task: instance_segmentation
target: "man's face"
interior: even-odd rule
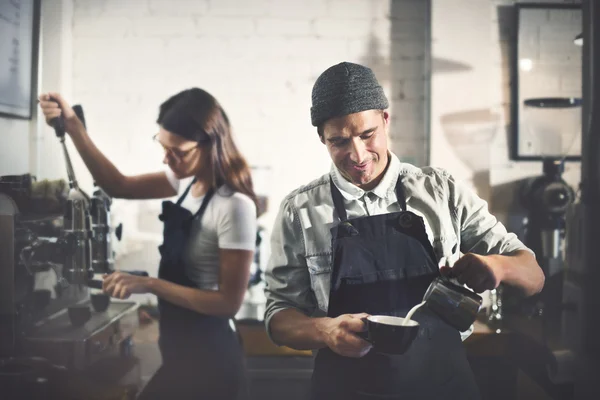
[[[342,175],[352,183],[364,190],[372,190],[382,178],[388,162],[388,150],[387,135],[389,123],[389,113],[379,110],[368,110],[328,120],[323,124],[321,140],[327,147],[331,158]]]

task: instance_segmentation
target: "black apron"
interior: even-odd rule
[[[407,210],[400,178],[396,186],[397,197],[403,211],[348,220],[341,193],[334,184],[330,183],[335,208],[341,222],[331,229],[333,258],[328,314],[332,318],[344,314],[365,312],[374,315],[388,315],[404,317],[411,308],[422,301],[426,289],[439,272],[435,254],[427,236],[423,218]],[[372,350],[361,358],[343,357],[326,348],[319,350],[316,358],[312,381],[312,395],[314,400],[337,399],[453,399],[468,400],[481,398],[462,344],[459,332],[422,307],[411,317],[420,323],[419,333],[407,352],[401,355],[382,354]]]
[[[230,326],[228,318],[206,315],[179,306],[160,298],[158,302],[160,314],[159,328],[160,332],[159,345],[163,363],[141,394],[140,399],[242,399],[245,392],[245,380],[243,354],[239,341]],[[186,274],[182,257],[189,235],[190,229],[194,219],[201,219],[214,191],[210,190],[205,196],[199,210],[194,214],[180,206],[195,181],[195,178],[176,203],[169,201],[163,201],[160,219],[164,224],[163,243],[159,248],[161,258],[158,275],[160,279],[188,287],[197,287]]]

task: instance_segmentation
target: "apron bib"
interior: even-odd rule
[[[331,229],[333,262],[328,312],[328,317],[364,312],[374,315],[386,315],[404,317],[413,306],[422,302],[426,289],[439,272],[434,252],[427,235],[423,218],[407,210],[401,182],[399,178],[396,187],[397,197],[403,211],[348,220],[341,195],[334,183],[330,182],[334,205],[341,222]],[[343,357],[326,348],[319,350],[315,361],[312,394],[314,400],[339,399],[419,399],[425,400],[456,399],[464,400],[479,399],[479,393],[458,332],[424,307],[418,310],[412,318],[420,323],[419,333],[407,352],[401,355],[382,354],[372,350],[362,358]]]
[[[227,318],[202,314],[179,306],[159,298],[158,303],[160,313],[159,328],[159,345],[163,363],[141,394],[140,399],[146,400],[153,399],[237,399],[239,394],[244,392],[245,384],[243,353],[239,341],[230,326]],[[195,219],[201,220],[208,204],[215,192],[211,190],[206,194],[198,211],[194,215],[181,205],[195,181],[195,178],[175,204],[170,201],[162,201],[162,214],[158,217],[163,223],[163,243],[159,248],[161,256],[158,274],[159,278],[182,286],[198,288],[187,275],[182,257],[187,244],[192,224]]]

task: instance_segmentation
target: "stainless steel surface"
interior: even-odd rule
[[[49,358],[73,368],[82,368],[97,359],[119,352],[125,337],[130,337],[137,328],[137,315],[135,303],[117,303],[110,306],[106,312],[92,314],[92,318],[82,326],[75,327],[68,314],[68,309],[76,305],[89,304],[90,291],[87,285],[93,275],[91,249],[92,234],[90,214],[85,201],[80,199],[68,199],[64,214],[52,217],[24,215],[20,213],[12,197],[0,193],[0,357],[10,357],[24,354]]]
[[[437,277],[430,285],[424,296],[423,300],[428,308],[430,309],[446,322],[460,331],[464,331],[468,330],[475,320],[482,304],[482,298],[478,295],[463,287],[453,283],[445,278]]]
[[[18,212],[16,205],[12,199],[8,196],[0,193],[0,314],[7,318],[14,313],[13,301],[14,297],[14,269],[10,267],[13,265],[14,259],[15,240],[14,233],[14,217]]]
[[[72,165],[65,141],[65,134],[60,138],[60,142],[62,146],[64,156],[67,169],[67,173],[69,181],[69,185],[70,189],[68,197],[69,199],[80,200],[84,200],[89,206],[90,200],[88,195],[79,188]]]
[[[557,259],[562,258],[561,235],[561,229],[554,229],[550,230],[541,230],[541,236],[543,256],[546,258],[552,258]]]
[[[110,223],[110,209],[111,199],[103,190],[97,189],[92,197],[90,209],[91,214],[93,235],[92,242],[92,265],[95,272],[107,273],[114,270],[114,263],[112,247]]]
[[[86,285],[93,275],[94,274],[87,271],[77,268],[78,263],[72,263],[68,268],[63,270],[63,274],[67,281],[72,285]]]
[[[87,204],[84,200],[76,199],[68,199],[66,207],[63,228],[69,232],[77,232],[88,233],[91,228],[91,219]]]
[[[491,325],[494,326],[502,321],[503,317],[502,298],[502,288],[500,285],[498,288],[489,291],[489,297],[491,305],[488,315],[488,320]]]
[[[0,194],[0,333],[0,356],[12,356],[18,353],[21,346],[22,333],[38,322],[43,321],[60,311],[89,297],[89,290],[81,285],[65,285],[64,268],[67,249],[63,242],[62,229],[54,231],[59,236],[52,238],[40,236],[39,232],[47,228],[44,224],[30,224],[31,220],[19,213],[17,205],[8,195]]]
[[[25,334],[24,340],[28,354],[46,358],[54,363],[77,369],[82,369],[105,357],[119,355],[122,350],[121,346],[133,336],[139,325],[137,312],[138,304],[133,302],[112,302],[105,312],[92,312],[92,317],[83,326],[75,327],[71,323],[66,309],[47,320],[43,322]],[[92,307],[87,301],[82,304]]]
[[[45,207],[32,208],[31,188],[18,192],[19,198],[10,193],[0,195],[0,358],[28,357],[42,357],[71,370],[90,371],[107,360],[114,359],[124,360],[132,359],[132,337],[138,326],[137,303],[129,302],[112,302],[105,311],[95,312],[90,302],[90,290],[86,284],[93,278],[92,247],[94,233],[98,232],[98,241],[103,247],[104,252],[97,253],[97,260],[106,263],[111,261],[110,243],[101,235],[110,233],[108,209],[97,208],[93,227],[89,199],[78,187],[68,155],[63,143],[71,187],[68,200],[59,204],[63,212],[48,208],[48,213],[41,212]],[[78,321],[70,319],[69,310],[75,307],[90,311],[90,319],[77,326]]]
[[[71,188],[77,188],[78,190],[78,185],[75,176],[74,171],[66,145],[65,140],[65,136],[63,135],[60,140],[61,146],[62,144],[63,154],[64,156],[67,169],[67,173],[69,181],[69,184]]]
[[[92,240],[91,219],[87,204],[84,200],[80,200],[68,199],[64,220],[64,236],[68,249],[66,256],[64,274],[66,279],[73,284],[87,284],[87,281],[93,276],[92,261]]]

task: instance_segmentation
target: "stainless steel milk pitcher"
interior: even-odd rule
[[[482,304],[482,297],[460,285],[454,283],[445,277],[437,277],[432,281],[425,294],[423,300],[426,306],[447,323],[462,332],[468,330],[475,320]]]

